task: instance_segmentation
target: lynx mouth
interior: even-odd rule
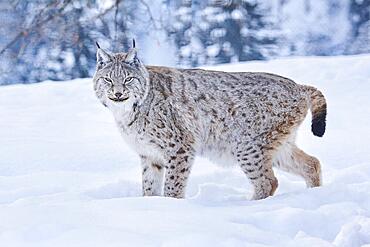
[[[125,101],[129,99],[129,97],[125,97],[127,98],[108,98],[111,100],[115,102],[121,102]]]

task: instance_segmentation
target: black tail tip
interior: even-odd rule
[[[313,117],[312,122],[311,129],[314,135],[320,137],[321,137],[324,135],[326,127],[326,112],[321,112],[323,113],[317,114],[317,115]]]

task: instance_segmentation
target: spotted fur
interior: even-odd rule
[[[171,197],[184,198],[186,186],[195,155],[203,155],[225,165],[238,164],[254,186],[254,199],[262,199],[273,194],[279,185],[272,168],[274,166],[303,177],[309,187],[321,185],[321,172],[319,160],[306,154],[294,144],[296,131],[310,108],[313,116],[312,130],[315,135],[322,136],[325,130],[326,102],[321,92],[312,87],[297,84],[291,80],[274,74],[245,72],[231,73],[198,69],[179,69],[164,67],[144,66],[137,57],[135,48],[126,53],[111,54],[99,48],[97,55],[97,68],[93,79],[95,92],[100,101],[111,110],[122,136],[141,157],[143,194],[148,196],[164,194]]]

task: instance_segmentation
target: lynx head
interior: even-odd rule
[[[96,42],[97,48],[97,62],[95,74],[93,79],[94,83],[94,89],[98,97],[105,106],[121,104],[126,106],[136,104],[141,104],[147,96],[149,88],[149,83],[148,72],[145,67],[138,58],[134,39],[133,42],[133,47],[126,53],[110,53],[104,50]]]

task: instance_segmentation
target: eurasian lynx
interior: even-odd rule
[[[231,73],[198,69],[179,69],[164,67],[144,66],[138,58],[135,47],[124,53],[111,54],[101,49],[98,44],[96,72],[93,79],[95,92],[102,104],[111,110],[120,131],[124,138],[140,156],[142,165],[142,186],[144,196],[161,195],[164,177],[164,196],[183,198],[187,182],[195,155],[205,155],[214,160],[228,164],[238,164],[254,186],[254,199],[263,199],[273,194],[279,184],[273,172],[273,166],[303,177],[308,187],[321,186],[321,172],[319,160],[306,154],[295,145],[295,138],[297,129],[304,119],[309,108],[312,113],[312,131],[314,135],[322,137],[325,131],[326,102],[322,93],[313,87],[295,84],[292,80],[274,74],[245,72]]]

